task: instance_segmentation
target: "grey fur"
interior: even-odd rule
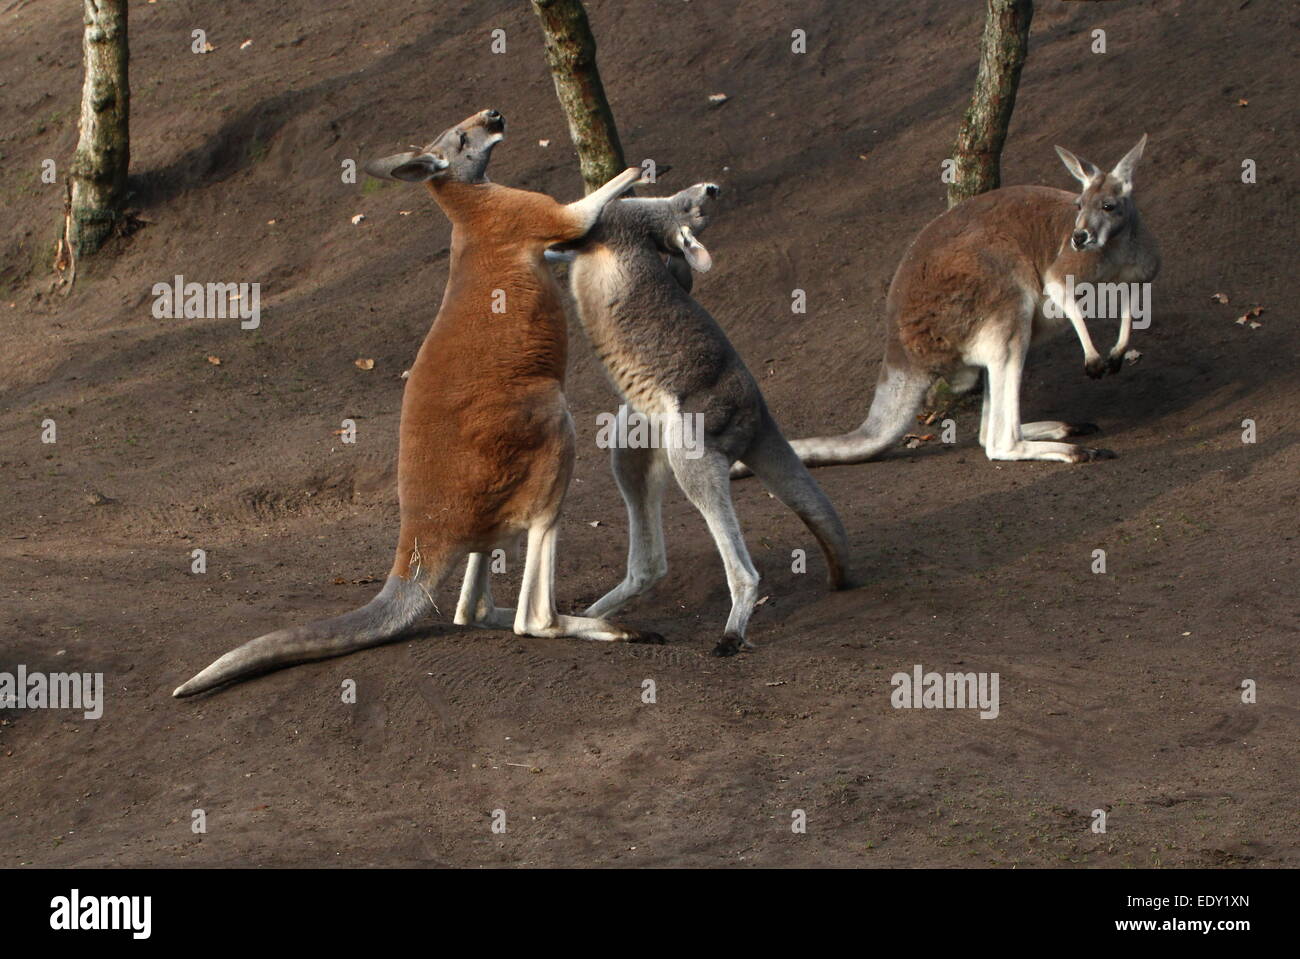
[[[430,593],[439,585],[390,576],[379,594],[364,606],[338,616],[276,631],[254,639],[226,653],[174,691],[174,697],[190,696],[247,676],[294,664],[328,658],[389,641],[408,629],[434,607]]]
[[[650,587],[667,572],[658,507],[668,470],[704,516],[725,563],[733,604],[724,637],[713,652],[724,656],[747,646],[744,631],[757,597],[758,580],[736,520],[729,490],[728,468],[743,459],[776,496],[804,520],[825,552],[832,588],[846,585],[847,537],[836,511],[780,432],[751,373],[713,317],[689,295],[690,277],[683,264],[705,271],[712,263],[698,236],[709,222],[703,207],[720,192],[713,184],[698,184],[668,198],[625,198],[608,205],[598,226],[575,249],[570,279],[582,324],[615,387],[633,410],[644,415],[673,412],[681,416],[703,415],[703,454],[695,459],[672,447],[652,450],[613,449],[613,469],[628,508],[631,540],[626,580],[587,610],[587,615],[606,615]]]

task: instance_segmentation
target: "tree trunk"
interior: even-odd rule
[[[127,0],[84,0],[84,79],[79,127],[80,137],[70,170],[72,182],[67,241],[78,256],[93,253],[113,231],[122,214],[125,199],[129,153],[129,105]]]
[[[973,95],[954,147],[955,179],[948,189],[949,208],[974,195],[997,188],[1000,184],[1000,156],[1014,107],[1020,75],[1028,50],[1028,38],[1033,12],[1032,0],[987,0],[987,15],[982,39],[979,66]]]
[[[581,174],[588,194],[624,170],[626,166],[614,119],[603,88],[596,61],[596,44],[581,0],[532,0],[532,5],[540,21],[544,35],[546,56],[557,94],[568,121],[570,134],[578,152]]]

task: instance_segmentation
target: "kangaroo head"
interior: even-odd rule
[[[1097,250],[1103,248],[1109,239],[1119,234],[1136,215],[1136,207],[1132,196],[1133,174],[1147,141],[1148,136],[1144,136],[1115,166],[1109,173],[1104,173],[1093,164],[1082,160],[1060,146],[1055,147],[1068,170],[1083,186],[1083,191],[1075,203],[1079,211],[1070,238],[1071,245],[1076,251]]]
[[[504,138],[505,119],[497,110],[484,110],[449,128],[422,149],[385,157],[366,164],[366,172],[379,178],[411,182],[450,181],[477,183],[486,181],[485,174],[493,147]]]
[[[712,267],[711,255],[697,237],[708,226],[709,218],[706,209],[712,200],[720,195],[720,187],[712,183],[698,183],[668,197],[622,201],[618,208],[636,211],[640,231],[656,245],[660,252],[679,255],[697,272],[706,272]]]

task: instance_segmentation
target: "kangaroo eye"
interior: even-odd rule
[[[460,147],[463,149],[467,143],[467,136],[465,132],[461,131],[459,134]]]
[[[1106,201],[1102,203],[1102,209],[1107,212],[1113,212],[1116,208],[1116,204],[1111,201]]]

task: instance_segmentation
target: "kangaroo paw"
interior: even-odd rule
[[[732,656],[742,651],[753,650],[754,646],[742,637],[731,635],[726,635],[717,644],[712,651],[713,656],[725,657]]]

